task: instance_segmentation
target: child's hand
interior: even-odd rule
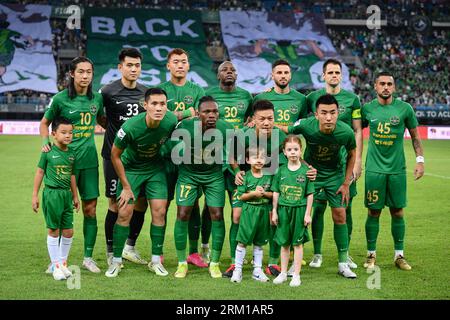
[[[263,197],[264,196],[264,192],[265,192],[264,188],[260,186],[257,186],[255,192],[254,190],[255,194],[254,192],[256,198],[258,198],[258,199]]]
[[[311,216],[309,215],[305,215],[304,220],[304,224],[307,228],[311,223]]]
[[[273,209],[272,212],[271,219],[271,223],[274,225],[278,225],[278,215],[276,209]]]
[[[39,208],[39,200],[38,196],[33,196],[32,199],[32,208],[35,213],[37,213]]]
[[[74,198],[73,199],[73,205],[77,213],[79,212],[80,206],[80,202],[78,198],[78,197]]]

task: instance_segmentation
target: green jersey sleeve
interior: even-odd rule
[[[97,96],[98,104],[99,102],[99,107],[97,113],[97,118],[105,115],[103,100],[103,96],[102,94],[98,94]]]
[[[203,88],[202,87],[198,87],[198,90],[196,99],[194,107],[195,110],[198,110],[199,102],[202,97],[205,96],[205,92]]]
[[[303,134],[304,130],[303,121],[298,121],[292,126],[288,126],[288,134]]]
[[[411,129],[417,128],[418,124],[417,118],[412,107],[410,105],[406,114],[405,120],[405,124],[406,128]]]
[[[306,179],[305,197],[306,196],[310,194],[313,194],[315,191],[315,187],[314,182],[308,179]]]
[[[278,169],[273,177],[271,188],[271,191],[279,193],[280,192],[279,187],[280,170]]]
[[[50,121],[53,121],[53,119],[60,115],[61,109],[60,111],[60,106],[58,97],[56,96],[54,96],[51,100],[47,109],[45,112],[44,117]]]
[[[38,167],[45,171],[47,166],[47,153],[42,152],[41,155],[38,165]]]
[[[347,141],[345,145],[346,150],[348,151],[352,150],[356,148],[356,140],[354,135],[352,131],[351,134],[348,134],[347,139]]]
[[[115,138],[114,143],[115,146],[122,150],[126,149],[129,143],[130,136],[127,132],[127,130],[124,125],[118,131]]]
[[[246,193],[246,189],[247,185],[246,187],[247,182],[246,175],[244,175],[243,178],[243,184],[238,186],[237,187],[237,194],[239,198],[245,193]],[[245,173],[248,174],[250,173]]]
[[[360,100],[358,96],[356,96],[353,102],[352,109],[352,119],[361,119],[361,105]]]

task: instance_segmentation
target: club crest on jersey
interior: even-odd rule
[[[96,105],[92,105],[91,104],[90,109],[91,114],[96,114],[97,110],[97,106]]]
[[[185,96],[184,99],[184,103],[187,104],[192,104],[194,99],[193,98],[192,96]]]
[[[236,105],[239,110],[243,110],[245,106],[243,102],[238,102],[240,103],[236,103],[238,104]]]
[[[303,175],[299,175],[298,177],[297,175],[296,182],[299,183],[304,183],[305,181],[305,177]]]
[[[296,105],[292,105],[290,108],[290,112],[293,114],[299,113],[298,112],[298,107]]]
[[[391,125],[395,126],[399,124],[400,122],[400,120],[398,116],[392,116],[390,119],[390,121]]]
[[[271,186],[269,183],[265,183],[267,184],[262,185],[263,189],[265,190],[269,190]]]
[[[346,109],[346,107],[344,106],[339,106],[338,110],[339,114],[341,114],[345,113]]]
[[[143,108],[144,106],[144,98],[141,98],[138,102],[139,106]]]

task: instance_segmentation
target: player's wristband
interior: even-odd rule
[[[50,138],[47,137],[43,138],[42,142],[42,146],[49,145],[50,143],[49,139]]]
[[[192,116],[191,112],[189,109],[187,110],[182,111],[182,116],[183,120],[185,118],[187,118]]]
[[[424,157],[422,156],[417,156],[416,159],[416,163],[424,163]]]

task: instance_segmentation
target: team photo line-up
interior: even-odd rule
[[[40,123],[42,150],[34,181],[32,208],[37,213],[39,209],[39,190],[43,179],[42,207],[48,232],[47,241],[50,263],[46,271],[57,281],[73,276],[67,265],[73,234],[73,209],[83,212],[84,257],[82,267],[94,273],[102,272],[92,257],[98,230],[96,210],[99,193],[99,164],[94,138],[95,124],[106,129],[102,150],[105,185],[108,208],[104,224],[107,253],[107,277],[117,277],[123,268],[122,259],[145,265],[158,276],[167,276],[163,253],[168,209],[172,200],[176,199],[177,213],[174,228],[174,239],[178,263],[174,277],[186,278],[189,264],[208,269],[212,278],[228,277],[234,283],[241,283],[247,245],[253,245],[253,280],[264,282],[274,275],[273,283],[280,284],[291,278],[290,286],[299,286],[303,257],[303,244],[312,240],[314,251],[309,267],[320,268],[322,264],[322,241],[327,203],[331,208],[335,242],[338,253],[338,273],[346,278],[357,278],[353,270],[358,267],[348,253],[352,230],[352,200],[356,194],[356,183],[362,172],[363,126],[368,126],[370,131],[365,169],[365,206],[369,209],[366,221],[367,258],[363,267],[373,269],[376,264],[376,245],[379,229],[379,217],[383,208],[388,205],[391,215],[391,230],[394,243],[394,263],[400,270],[412,270],[404,256],[405,223],[403,210],[406,206],[406,171],[403,133],[408,128],[416,158],[414,176],[416,180],[424,175],[423,149],[417,128],[418,124],[412,105],[395,98],[395,78],[390,72],[380,72],[373,81],[377,98],[362,106],[357,95],[341,88],[342,66],[338,60],[328,58],[323,65],[324,89],[315,90],[306,96],[290,87],[291,69],[288,60],[276,60],[272,66],[273,87],[255,96],[236,85],[237,71],[231,61],[225,61],[217,69],[218,86],[206,90],[188,80],[189,54],[181,48],[171,50],[166,59],[171,79],[155,88],[147,88],[138,82],[143,56],[137,48],[124,48],[119,53],[117,65],[122,78],[102,87],[98,93],[92,90],[94,65],[88,58],[78,57],[71,61],[68,87],[53,97]],[[151,260],[147,263],[134,247],[144,222],[144,214],[149,206],[151,215]],[[225,272],[221,272],[219,264],[225,237],[224,209],[227,192],[232,210],[229,237],[231,264]],[[263,247],[269,244],[268,265],[263,269]],[[199,200],[203,194],[206,201],[200,211]],[[293,250],[293,264],[288,265]],[[302,146],[301,135],[307,145]]]

